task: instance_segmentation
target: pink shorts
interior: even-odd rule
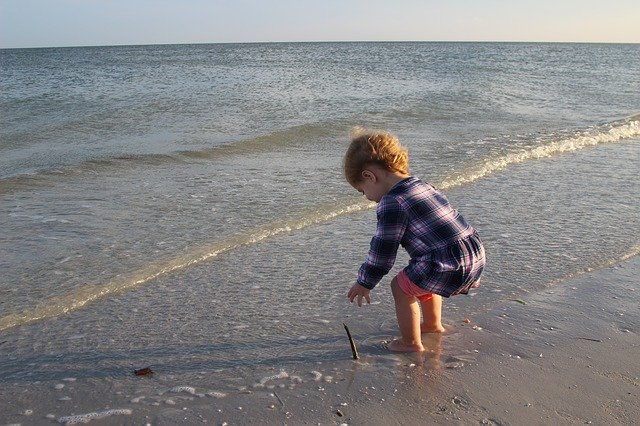
[[[405,294],[416,297],[420,302],[425,302],[433,298],[433,293],[429,293],[412,282],[402,269],[396,276],[397,282],[400,288]]]

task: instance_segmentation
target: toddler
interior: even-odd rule
[[[395,136],[386,132],[375,132],[355,128],[344,161],[344,171],[346,180],[369,200],[377,202],[377,230],[371,241],[369,253],[359,270],[356,282],[349,291],[347,297],[361,306],[363,298],[370,304],[370,292],[393,266],[399,245],[403,246],[410,256],[409,264],[392,279],[391,286],[401,338],[391,341],[388,348],[393,351],[410,352],[424,351],[420,334],[429,332],[442,333],[444,329],[441,320],[442,297],[467,293],[471,287],[477,287],[485,264],[484,248],[478,234],[450,204],[445,196],[432,186],[408,174],[408,153]]]

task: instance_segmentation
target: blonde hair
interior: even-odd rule
[[[375,165],[380,166],[391,172],[396,172],[408,174],[408,152],[400,143],[398,138],[394,135],[385,131],[366,130],[360,127],[357,127],[351,130],[351,141],[344,158],[344,172],[346,180],[352,185],[362,181],[362,172],[368,166]]]

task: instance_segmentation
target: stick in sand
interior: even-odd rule
[[[346,331],[347,335],[348,336],[352,351],[354,360],[358,360],[359,358],[358,352],[355,343],[347,326],[347,325],[343,323],[343,325]]]

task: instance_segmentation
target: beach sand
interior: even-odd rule
[[[344,358],[331,363],[297,366],[288,370],[273,369],[272,373],[253,383],[239,383],[235,390],[219,389],[215,372],[204,372],[200,380],[179,386],[180,377],[159,372],[151,377],[136,377],[132,374],[117,378],[72,379],[34,383],[4,383],[0,392],[1,409],[0,424],[51,424],[56,422],[90,420],[92,424],[342,424],[365,425],[422,424],[607,424],[635,424],[640,417],[640,296],[637,273],[640,268],[640,257],[636,256],[612,267],[579,275],[519,300],[508,301],[487,312],[467,317],[451,317],[465,314],[445,312],[448,331],[444,336],[423,335],[428,352],[421,354],[390,354],[380,342],[360,341],[361,360],[353,361],[346,335]],[[67,416],[96,413],[75,418]]]

